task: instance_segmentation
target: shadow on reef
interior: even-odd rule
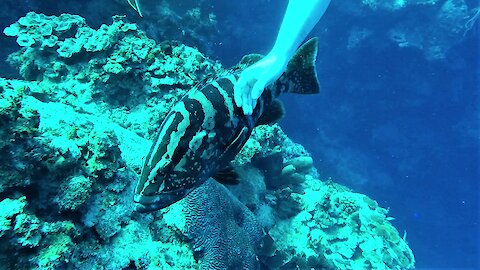
[[[414,257],[405,240],[389,222],[388,212],[366,196],[355,193],[334,183],[320,181],[311,157],[302,146],[291,141],[276,124],[259,126],[234,161],[242,176],[242,183],[229,189],[209,180],[184,199],[166,209],[150,214],[135,213],[133,209],[133,187],[145,156],[151,144],[151,137],[172,105],[189,89],[208,74],[219,72],[224,68],[205,57],[196,49],[172,42],[157,44],[135,26],[115,16],[113,23],[96,30],[87,26],[82,17],[64,14],[58,17],[29,13],[4,31],[7,35],[16,37],[21,49],[9,57],[10,63],[18,68],[24,80],[0,79],[0,133],[5,139],[0,144],[0,176],[0,264],[8,268],[51,269],[71,268],[76,269],[254,269],[262,266],[266,269],[350,269],[354,268],[391,269],[414,268]]]

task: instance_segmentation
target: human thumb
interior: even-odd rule
[[[245,91],[245,86],[246,84],[244,79],[240,78],[234,86],[234,100],[236,104],[238,107],[242,106],[242,101],[243,91]]]

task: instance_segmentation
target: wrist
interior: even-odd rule
[[[280,52],[275,50],[273,50],[263,59],[268,62],[277,67],[282,69],[285,68],[288,63],[289,59],[289,55],[288,54],[284,52]]]

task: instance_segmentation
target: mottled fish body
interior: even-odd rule
[[[252,115],[245,115],[241,109],[235,105],[233,94],[239,71],[262,58],[258,55],[249,55],[244,57],[239,65],[217,78],[200,85],[191,90],[177,103],[171,109],[163,121],[158,133],[146,158],[140,178],[135,190],[135,200],[138,211],[152,211],[166,207],[186,196],[188,193],[211,177],[224,184],[233,184],[238,182],[237,176],[230,164],[246,142],[256,125],[276,122],[283,114],[283,108],[276,98],[283,92],[306,94],[319,93],[319,87],[314,66],[317,52],[317,39],[311,39],[300,48],[289,63],[285,73],[273,84],[264,90]]]

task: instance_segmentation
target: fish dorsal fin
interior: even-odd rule
[[[239,64],[246,65],[250,66],[251,65],[261,60],[264,56],[260,54],[249,54],[244,56],[243,56]]]
[[[213,178],[218,182],[222,184],[229,185],[235,185],[240,183],[238,174],[235,170],[231,165],[228,166],[218,171],[212,178]]]
[[[244,56],[243,56],[239,63],[232,67],[231,70],[233,71],[242,70],[252,65],[261,60],[264,56],[260,54],[249,54]]]
[[[213,81],[217,78],[217,74],[209,74],[205,76],[205,77],[198,81],[196,83],[192,89],[196,90],[200,90],[201,89],[208,84]]]
[[[264,111],[257,121],[256,122],[255,126],[270,124],[276,123],[277,122],[281,119],[282,119],[285,113],[285,110],[283,104],[280,100],[276,99],[264,110]]]
[[[289,87],[285,91],[289,93],[306,94],[315,94],[320,92],[320,88],[315,67],[315,63],[318,50],[318,38],[312,38],[305,43],[298,49],[289,62],[283,75],[277,80],[281,83],[290,82]]]

